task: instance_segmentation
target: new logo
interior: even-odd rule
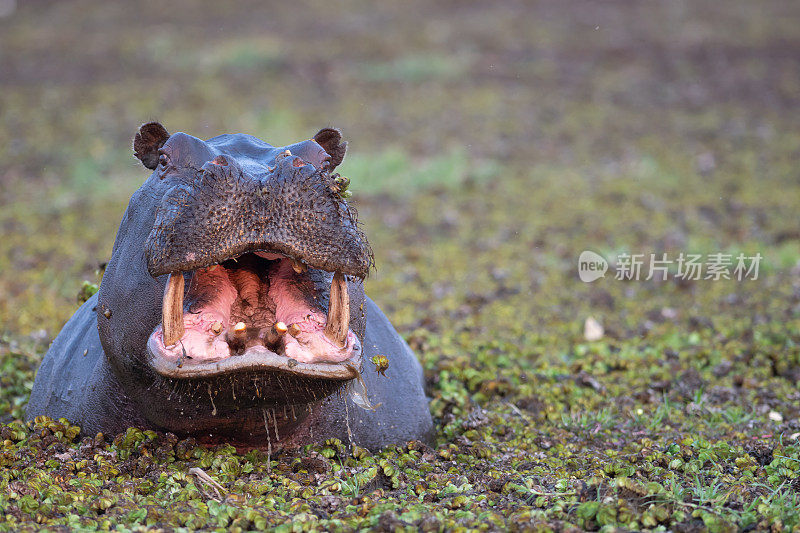
[[[578,272],[580,280],[588,283],[594,281],[604,276],[608,268],[608,263],[605,258],[594,252],[587,250],[580,254],[578,262]]]

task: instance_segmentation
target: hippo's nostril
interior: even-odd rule
[[[306,165],[306,162],[299,158],[297,158],[292,161],[292,165],[295,167],[302,167]]]
[[[227,160],[224,156],[220,155],[214,158],[211,162],[213,164],[222,166],[226,166],[228,165],[228,161]]]

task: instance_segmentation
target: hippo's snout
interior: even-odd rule
[[[361,277],[366,277],[373,259],[366,238],[358,227],[352,210],[341,198],[337,178],[324,168],[319,169],[287,150],[277,155],[262,175],[245,171],[232,157],[221,155],[206,163],[199,170],[180,173],[175,185],[164,195],[157,213],[154,226],[144,246],[148,269],[153,276],[196,269],[220,263],[248,252],[262,251],[282,254],[323,270]]]

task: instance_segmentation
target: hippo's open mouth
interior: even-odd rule
[[[164,293],[162,320],[148,340],[152,366],[159,374],[172,378],[198,378],[239,370],[277,371],[307,377],[342,380],[356,378],[361,361],[361,345],[355,333],[349,329],[350,307],[346,276],[339,271],[332,274],[317,270],[315,274],[331,277],[327,313],[324,309],[325,294],[318,294],[306,263],[272,251],[253,251],[225,261],[189,272],[170,274]]]

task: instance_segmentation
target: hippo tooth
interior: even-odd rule
[[[293,323],[293,324],[289,325],[287,329],[288,333],[293,337],[297,337],[301,331],[301,329],[297,324]]]
[[[211,331],[215,334],[213,335],[218,335],[222,332],[223,326],[221,322],[217,321],[212,324],[211,329]]]
[[[176,344],[182,337],[184,333],[183,311],[184,291],[184,277],[182,272],[170,274],[165,289],[162,310],[162,322],[164,345],[169,346]]]
[[[247,340],[247,327],[244,322],[238,322],[229,329],[226,336],[226,340],[232,349],[240,349],[245,348],[245,343]]]
[[[325,329],[325,335],[338,346],[344,347],[346,344],[350,318],[349,313],[349,295],[345,278],[341,272],[336,272],[333,277],[330,292],[330,297],[327,321]]]
[[[288,329],[287,325],[283,322],[276,322],[274,325],[274,329],[276,333],[281,336],[287,333]]]
[[[307,271],[307,266],[302,262],[296,259],[292,259],[292,266],[294,271],[299,274]]]

